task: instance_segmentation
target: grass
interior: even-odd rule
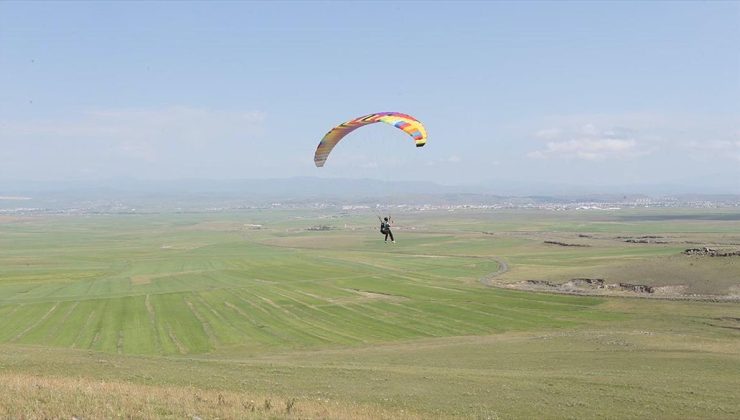
[[[206,390],[189,386],[151,386],[126,382],[64,377],[42,377],[25,374],[0,374],[0,417],[13,417],[22,412],[28,418],[180,418],[323,418],[327,417],[368,419],[392,417],[396,413],[376,407],[358,404],[338,404],[320,399],[298,401],[294,398],[283,399],[246,392]],[[413,412],[406,411],[402,414],[407,418],[422,418]]]
[[[588,318],[587,307],[597,301],[576,300],[544,317],[535,310],[511,308],[494,309],[501,298],[495,290],[481,294],[479,288],[471,288],[459,279],[474,279],[499,268],[494,260],[467,256],[446,256],[435,258],[413,252],[436,239],[417,234],[393,253],[378,247],[379,243],[360,243],[357,250],[290,247],[289,242],[277,247],[241,238],[239,232],[223,236],[221,231],[202,231],[175,228],[170,238],[143,225],[134,236],[129,227],[123,232],[97,228],[95,221],[90,228],[92,244],[79,238],[86,232],[76,223],[51,235],[55,241],[63,241],[64,249],[49,247],[58,263],[53,281],[33,265],[7,264],[0,288],[3,313],[1,342],[66,346],[129,354],[198,354],[237,344],[250,348],[308,347],[318,345],[353,345],[391,340],[439,336],[481,334],[526,328],[535,320],[545,327],[571,326],[573,314]],[[108,266],[95,276],[80,278],[68,275],[88,265],[98,266],[101,254],[109,254]],[[156,245],[180,241],[184,232],[188,232],[185,239],[192,242],[191,234],[200,237],[203,245],[194,249],[174,250]],[[27,256],[45,248],[46,242],[27,244]],[[318,238],[314,246],[330,246],[334,241]],[[342,234],[330,234],[329,238],[342,240]],[[404,325],[406,319],[415,319],[414,325]],[[130,235],[132,239],[109,240]],[[230,233],[234,224],[225,224]]]
[[[733,418],[740,415],[740,405],[732,397],[740,372],[739,309],[738,305],[615,299],[538,294],[486,288],[477,279],[499,269],[498,261],[507,260],[510,271],[501,276],[506,280],[602,276],[612,280],[668,284],[680,282],[701,293],[723,293],[740,284],[736,262],[680,256],[685,242],[740,243],[740,230],[732,212],[626,212],[609,215],[469,212],[450,219],[448,214],[403,214],[396,245],[383,244],[371,217],[365,226],[356,214],[327,219],[322,213],[280,211],[263,213],[71,217],[8,219],[0,223],[0,378],[0,416],[61,417],[67,416],[102,417],[124,413],[138,417],[383,417],[696,417]],[[620,236],[658,234],[668,238],[668,244],[627,244]],[[551,239],[590,244],[578,249],[543,244]],[[322,223],[346,228],[325,232],[307,232],[303,228]],[[264,224],[261,230],[250,229],[247,224]]]

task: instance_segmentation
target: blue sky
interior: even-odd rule
[[[0,180],[239,178],[307,176],[428,180],[449,184],[557,183],[593,186],[682,182],[699,174],[722,176],[729,192],[740,192],[740,170],[740,2],[635,2],[207,2],[4,2],[0,2]],[[337,147],[324,168],[314,168],[312,158],[317,142],[334,124],[378,110],[411,113],[426,124],[429,134],[427,147],[417,150],[403,132],[375,125],[355,132]]]

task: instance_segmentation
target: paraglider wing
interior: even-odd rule
[[[352,120],[339,125],[328,132],[323,138],[319,144],[315,152],[314,161],[317,167],[323,167],[328,156],[337,143],[343,139],[348,134],[356,129],[366,125],[381,122],[391,125],[408,133],[414,140],[417,147],[421,147],[425,145],[427,136],[426,130],[422,124],[412,116],[396,112],[383,112],[366,115]]]

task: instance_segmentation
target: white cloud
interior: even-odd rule
[[[539,139],[546,140],[544,148],[527,153],[528,157],[537,159],[560,158],[571,158],[587,160],[600,160],[614,158],[627,158],[645,155],[652,151],[652,147],[641,143],[638,139],[638,133],[634,130],[618,127],[606,129],[600,129],[594,124],[587,123],[575,129],[551,128],[537,131],[533,136]]]
[[[267,146],[261,140],[264,130],[265,114],[261,112],[229,110],[219,110],[179,106],[161,108],[95,110],[55,119],[15,121],[0,121],[0,159],[11,160],[17,163],[7,174],[21,177],[30,176],[48,178],[92,174],[99,176],[137,175],[158,177],[201,176],[221,175],[230,176],[248,171],[250,167],[245,168],[244,161],[261,162]]]
[[[530,140],[522,154],[531,159],[549,160],[553,164],[568,165],[569,161],[613,162],[620,165],[639,162],[643,172],[656,176],[653,171],[658,171],[662,174],[682,174],[687,170],[701,170],[728,173],[738,173],[740,157],[740,114],[694,115],[646,113],[565,115],[545,117],[536,122],[531,121],[521,124],[520,128]],[[570,171],[568,167],[561,167],[564,172]]]
[[[545,129],[541,129],[535,133],[535,137],[541,139],[545,140],[549,140],[558,138],[561,134],[561,130],[558,128],[549,128]]]
[[[131,109],[101,110],[86,112],[71,120],[38,120],[23,122],[4,122],[0,138],[1,143],[10,143],[27,139],[61,142],[71,139],[113,144],[115,149],[124,151],[139,150],[155,148],[157,144],[173,141],[192,143],[202,143],[211,142],[217,139],[239,139],[261,130],[266,114],[259,112],[229,111],[175,106],[156,109]],[[136,154],[149,156],[150,152]]]
[[[156,161],[156,151],[152,144],[146,142],[131,140],[133,141],[124,141],[118,144],[117,150],[123,155],[137,159],[141,159],[150,162]]]
[[[740,162],[740,139],[736,140],[721,140],[699,141],[692,141],[688,143],[688,149],[696,156],[707,159],[731,159]],[[736,137],[740,138],[740,134]]]
[[[446,164],[458,164],[462,162],[462,158],[460,156],[456,155],[447,156],[449,157],[433,160],[427,161],[426,164],[428,166],[434,166]]]
[[[375,170],[396,170],[407,164],[407,161],[396,156],[388,155],[378,156],[378,153],[369,154],[361,152],[356,152],[356,147],[349,147],[340,144],[331,153],[322,171],[328,173],[333,173],[338,175],[351,173],[350,171],[358,171],[365,176]],[[310,162],[310,166],[307,170],[315,171],[313,160],[313,149],[309,154],[299,157],[304,161]]]

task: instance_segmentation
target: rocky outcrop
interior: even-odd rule
[[[618,283],[618,288],[621,290],[625,290],[634,292],[639,293],[654,293],[654,289],[652,286],[637,284],[622,283]]]
[[[326,231],[333,230],[335,229],[331,226],[325,225],[316,225],[305,229],[308,231]]]
[[[651,294],[655,292],[655,288],[649,285],[625,283],[607,283],[604,279],[598,278],[574,278],[564,283],[559,284],[546,280],[527,280],[523,283],[529,288],[540,290],[550,290],[564,292],[577,293],[600,289],[605,291],[622,292],[631,292],[639,294]]]
[[[689,248],[683,251],[683,254],[688,255],[708,256],[713,257],[725,257],[740,256],[740,251],[735,251],[719,250],[707,247],[702,247],[700,248]]]
[[[562,246],[569,247],[588,247],[591,245],[581,244],[575,244],[567,243],[556,241],[549,241],[548,240],[544,241],[545,244],[549,244]]]
[[[585,287],[601,289],[609,286],[605,283],[604,279],[598,278],[574,278],[569,281],[563,284],[563,286],[570,287]]]
[[[659,239],[665,239],[661,236],[651,235],[643,235],[645,236],[633,237],[627,237],[621,236],[616,238],[623,239],[624,242],[629,243],[652,244],[666,244],[670,242],[663,240]]]

